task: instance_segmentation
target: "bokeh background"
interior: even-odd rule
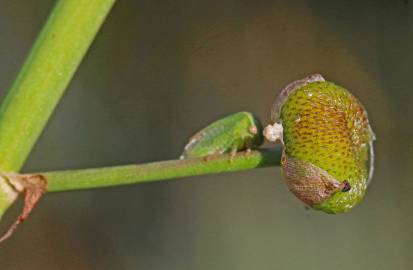
[[[213,0],[135,1],[119,0],[107,20],[29,159],[23,171],[41,171],[140,163],[177,158],[191,134],[217,118],[242,110],[252,111],[268,124],[271,103],[281,88],[289,82],[315,72],[351,90],[367,107],[376,136],[376,174],[363,203],[347,214],[331,215],[305,210],[302,204],[289,193],[280,176],[280,168],[269,168],[237,173],[188,178],[183,180],[69,193],[49,194],[15,236],[0,246],[0,269],[225,269],[413,269],[413,146],[412,142],[413,90],[413,4],[409,1],[279,1]],[[0,94],[2,98],[13,80],[55,1],[2,0],[0,11]],[[20,210],[17,205],[8,214],[0,227],[3,231]]]

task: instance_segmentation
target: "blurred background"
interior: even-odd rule
[[[107,20],[24,168],[25,172],[109,166],[172,159],[179,156],[189,136],[215,119],[242,110],[254,111],[265,124],[269,122],[269,111],[273,100],[282,87],[294,80],[316,72],[349,89],[365,104],[376,136],[376,174],[363,203],[347,214],[333,215],[308,210],[288,191],[280,176],[280,168],[269,168],[237,173],[188,178],[174,181],[78,192],[48,194],[30,218],[11,239],[0,245],[0,269],[26,269],[341,269],[413,269],[413,146],[412,142],[413,90],[413,4],[409,1],[295,1],[195,0],[189,1],[119,0]],[[0,12],[0,94],[2,98],[15,77],[55,1],[2,0]],[[0,227],[4,231],[20,210],[19,205],[10,210]]]

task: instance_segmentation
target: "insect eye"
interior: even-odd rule
[[[350,183],[346,180],[344,182],[344,187],[342,188],[342,192],[348,192],[351,188],[351,187]]]
[[[257,127],[255,125],[251,125],[249,128],[249,132],[252,134],[257,134],[258,132]]]

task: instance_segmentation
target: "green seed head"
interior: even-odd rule
[[[372,155],[372,141],[374,137],[368,121],[367,114],[360,101],[345,89],[330,82],[321,79],[306,83],[305,79],[299,81],[295,88],[285,89],[277,100],[273,109],[273,119],[279,118],[283,128],[284,153],[282,162],[283,172],[290,190],[299,198],[312,207],[330,213],[337,213],[349,211],[353,207],[363,198],[369,181],[369,159]]]

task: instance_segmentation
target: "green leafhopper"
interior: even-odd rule
[[[263,143],[262,126],[259,120],[252,114],[248,112],[240,112],[228,116],[214,122],[192,136],[186,146],[180,158],[182,159],[186,158],[205,157],[217,154],[230,153],[234,156],[237,151],[247,150],[258,147]]]

